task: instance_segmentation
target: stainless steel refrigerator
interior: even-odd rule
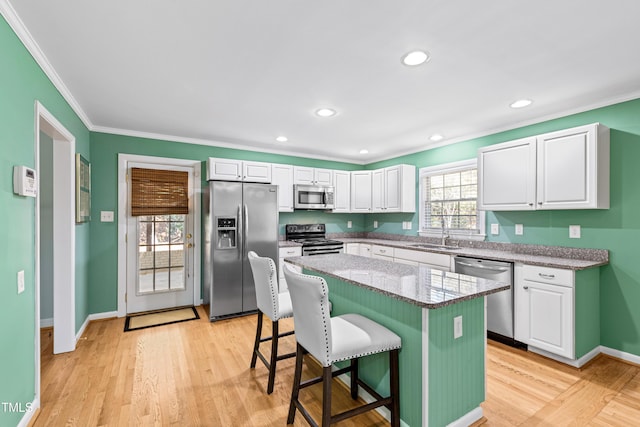
[[[254,282],[247,255],[249,251],[255,251],[258,255],[272,258],[276,263],[278,258],[278,194],[276,185],[264,184],[216,181],[210,181],[204,192],[204,279],[203,300],[211,321],[243,314],[257,310]]]

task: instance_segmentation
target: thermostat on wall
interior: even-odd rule
[[[37,193],[37,182],[35,170],[24,166],[14,166],[14,174],[13,178],[14,188],[14,193],[21,196],[36,197]]]

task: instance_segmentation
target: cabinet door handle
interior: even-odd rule
[[[527,290],[530,288],[527,286],[523,286],[523,289]]]
[[[530,206],[531,206],[535,205],[531,202],[527,204]]]
[[[549,274],[539,273],[539,276],[543,278],[550,279],[556,278],[555,277],[555,275],[551,274]]]
[[[542,202],[538,202],[539,205],[542,205],[544,203]]]

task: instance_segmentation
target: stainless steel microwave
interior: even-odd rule
[[[326,210],[334,208],[334,187],[330,186],[313,186],[296,184],[298,185],[294,185],[294,209],[322,209]]]

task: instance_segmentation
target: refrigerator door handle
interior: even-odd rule
[[[237,217],[239,222],[238,226],[237,237],[238,240],[237,245],[237,252],[238,258],[243,259],[244,236],[241,231],[244,226],[244,218],[242,215],[242,206],[243,205],[239,204],[237,210]]]
[[[243,238],[247,238],[249,231],[249,225],[248,212],[248,208],[246,204],[244,206],[244,233]]]

